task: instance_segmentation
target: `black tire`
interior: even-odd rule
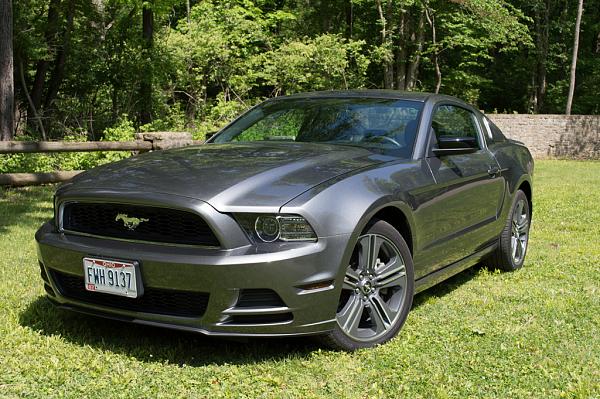
[[[398,231],[384,220],[373,220],[365,229],[355,244],[355,250],[346,274],[336,317],[337,321],[335,329],[326,335],[320,337],[322,343],[334,349],[349,351],[376,346],[384,343],[395,337],[406,320],[412,305],[414,290],[414,271],[411,253],[406,242]],[[371,251],[365,256],[362,251],[368,243],[368,248],[378,248],[375,256],[370,255]],[[375,266],[365,268],[359,264],[366,258],[371,260],[362,263]],[[365,270],[373,270],[364,276]],[[363,307],[355,312],[346,309],[357,309]],[[340,325],[345,320],[345,329]],[[355,324],[349,320],[358,320]],[[368,286],[373,290],[368,293]],[[346,317],[351,314],[357,315]],[[357,305],[359,298],[361,302]]]
[[[504,271],[514,271],[520,269],[523,265],[528,246],[529,232],[531,217],[530,204],[525,194],[522,190],[518,190],[515,194],[506,222],[498,241],[498,246],[488,259],[488,263],[494,268]],[[524,227],[515,226],[514,221],[517,213],[527,216]],[[521,251],[519,256],[515,256],[515,248],[513,245],[516,232],[519,232],[520,237],[515,244],[520,245],[521,238],[524,238],[524,246],[518,246],[517,251]]]

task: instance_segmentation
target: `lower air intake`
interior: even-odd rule
[[[95,292],[85,290],[83,277],[67,274],[52,270],[50,274],[56,283],[62,295],[68,298],[92,304],[139,312],[198,318],[204,314],[208,304],[209,293],[158,289],[144,286],[144,294],[138,298],[130,298]]]

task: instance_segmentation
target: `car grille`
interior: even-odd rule
[[[209,298],[209,293],[169,290],[145,287],[143,295],[138,298],[130,298],[95,292],[85,290],[83,277],[63,273],[51,269],[51,275],[56,283],[62,295],[68,298],[92,304],[139,312],[198,318],[204,314]]]
[[[204,219],[198,215],[190,212],[167,208],[108,203],[95,203],[75,202],[65,204],[63,208],[62,227],[65,231],[83,233],[112,238],[161,243],[219,247],[220,243]],[[128,218],[136,218],[143,221],[136,226],[127,227],[125,222]]]

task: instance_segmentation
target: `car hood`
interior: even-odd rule
[[[235,144],[212,144],[174,149],[143,154],[125,160],[95,168],[79,175],[63,188],[65,193],[92,190],[108,190],[117,194],[131,192],[163,193],[189,197],[207,202],[221,212],[234,211],[247,206],[268,208],[279,207],[305,191],[325,181],[350,172],[391,160],[392,158],[358,147],[312,143],[255,142]]]

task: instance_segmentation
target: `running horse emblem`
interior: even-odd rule
[[[123,225],[128,229],[132,231],[136,229],[141,223],[149,221],[149,219],[145,218],[130,217],[126,214],[120,213],[116,215],[115,221],[121,221],[125,224]]]

